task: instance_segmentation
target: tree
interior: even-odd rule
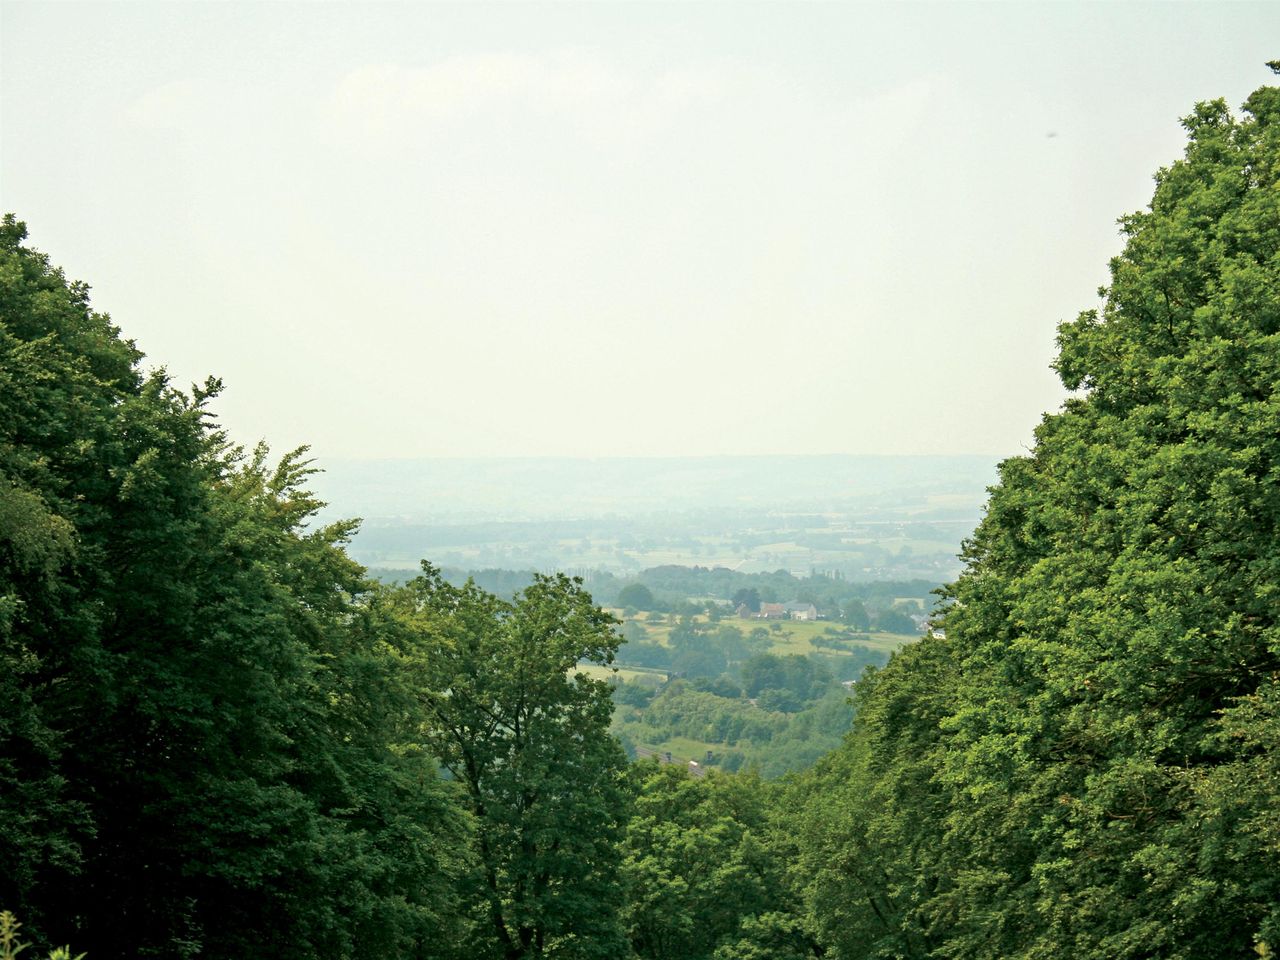
[[[1280,805],[1276,760],[1280,740],[1280,407],[1280,90],[1265,87],[1251,95],[1239,120],[1220,102],[1200,104],[1184,122],[1190,138],[1183,158],[1159,172],[1150,208],[1121,219],[1126,247],[1113,261],[1102,306],[1060,326],[1056,368],[1073,397],[1039,426],[1031,454],[1003,462],[983,520],[966,548],[966,571],[948,590],[944,632],[908,647],[860,689],[854,735],[828,768],[835,797],[817,789],[809,806],[810,903],[818,926],[835,947],[871,957],[1076,958],[1156,957],[1197,960],[1273,954],[1280,941],[1280,850],[1274,812]]]
[[[268,953],[306,958],[430,953],[451,930],[451,879],[462,816],[424,758],[391,749],[404,736],[407,705],[381,639],[366,628],[363,572],[341,549],[354,524],[306,527],[320,505],[304,488],[309,470],[300,450],[271,466],[265,448],[248,453],[228,445],[205,409],[217,382],[182,394],[162,374],[140,371],[141,355],[45,257],[23,246],[24,226],[8,216],[0,229],[0,903],[20,908],[37,943],[83,941],[101,956],[230,958]]]
[[[391,596],[407,650],[405,668],[412,672],[422,711],[422,742],[463,787],[475,822],[475,848],[480,874],[475,904],[483,918],[484,938],[469,956],[536,957],[611,957],[626,952],[616,917],[618,846],[627,810],[624,751],[608,732],[612,708],[610,684],[574,670],[579,663],[612,664],[617,645],[614,619],[595,606],[580,582],[561,575],[539,577],[509,604],[470,584],[455,588],[424,562],[422,575]]]
[[[623,587],[618,593],[617,602],[619,606],[640,611],[654,611],[660,609],[648,587],[639,583],[631,583]]]
[[[904,634],[910,634],[916,632],[916,625],[909,615],[895,609],[888,609],[879,612],[874,619],[874,628],[887,633]]]
[[[1060,327],[1057,368],[1066,387],[1083,392],[1040,426],[1032,456],[1006,463],[945,621],[973,662],[994,667],[970,673],[968,700],[977,703],[997,690],[1003,705],[963,711],[949,727],[956,748],[945,774],[971,802],[956,807],[955,843],[988,850],[1037,833],[1034,857],[1006,866],[1007,877],[961,894],[1014,905],[1082,957],[1153,955],[1207,958],[1241,956],[1280,935],[1280,858],[1241,841],[1239,807],[1218,805],[1215,786],[1263,760],[1252,737],[1266,729],[1254,709],[1275,695],[1270,677],[1280,668],[1280,620],[1269,598],[1280,579],[1280,299],[1280,89],[1262,88],[1246,102],[1247,119],[1236,120],[1222,101],[1200,104],[1184,122],[1190,138],[1184,158],[1158,173],[1150,209],[1122,218],[1126,249],[1113,262],[1103,305]],[[1021,815],[1011,819],[1001,794],[1016,797]],[[965,941],[991,937],[975,923]]]
[[[728,956],[752,956],[745,942],[760,940],[764,929],[778,926],[763,919],[788,906],[781,863],[769,847],[768,814],[772,790],[756,776],[731,776],[714,772],[703,778],[692,778],[684,768],[649,760],[632,766],[638,796],[635,811],[628,826],[624,869],[628,898],[623,908],[635,956],[657,960],[708,960],[720,945],[727,944]]]
[[[871,620],[861,600],[855,597],[850,597],[843,602],[841,608],[841,616],[843,620],[855,629],[866,630],[870,628]]]

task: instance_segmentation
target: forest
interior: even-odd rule
[[[642,585],[654,607],[739,590],[787,600],[806,587],[845,617],[828,655],[853,656],[866,624],[847,618],[905,593],[861,594],[835,579],[660,570],[605,597],[563,573],[486,585],[424,564],[415,576],[382,583],[345,552],[357,522],[319,523],[307,452],[236,447],[212,417],[217,379],[181,391],[27,237],[13,214],[0,227],[0,952],[46,957],[66,943],[92,960],[115,958],[666,958],[670,960],[1268,958],[1280,949],[1280,87],[1261,87],[1235,115],[1222,100],[1198,104],[1186,119],[1185,155],[1157,172],[1150,207],[1125,216],[1101,305],[1059,326],[1056,369],[1072,398],[1040,422],[1032,450],[1002,463],[982,520],[964,546],[964,571],[932,599],[931,630],[864,664],[848,705],[822,660],[751,647],[751,632],[677,610],[661,649],[687,659],[680,679],[659,691],[612,679],[628,621],[601,606]],[[632,731],[641,705],[656,725],[692,720],[709,731],[817,712],[788,736],[825,751],[802,771],[697,770],[656,755],[630,761],[613,718]],[[694,653],[721,658],[699,670]]]

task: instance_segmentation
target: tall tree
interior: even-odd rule
[[[1190,138],[1184,158],[1159,172],[1150,208],[1122,219],[1126,248],[1112,263],[1104,305],[1060,327],[1057,370],[1074,397],[1040,425],[1032,453],[1005,462],[945,618],[946,632],[897,657],[869,688],[842,766],[852,778],[846,813],[832,817],[812,800],[813,847],[830,855],[810,892],[820,926],[841,937],[848,910],[875,940],[865,955],[985,958],[1222,958],[1274,953],[1280,943],[1280,855],[1276,843],[1280,622],[1275,605],[1280,569],[1280,90],[1256,90],[1238,119],[1220,102],[1202,104],[1184,121]],[[839,864],[859,891],[842,900],[824,880]],[[867,808],[857,795],[892,799]]]
[[[770,844],[770,803],[779,791],[755,775],[729,775],[717,772],[695,779],[683,767],[646,761],[632,767],[638,797],[628,828],[623,869],[627,892],[624,914],[635,956],[657,960],[705,960],[755,955],[753,949],[776,958],[804,957],[810,942],[799,925],[780,915],[791,906],[781,864]]]
[[[385,642],[368,625],[362,572],[341,549],[353,526],[306,527],[319,505],[304,489],[308,469],[298,453],[271,467],[264,449],[248,454],[228,446],[205,409],[216,381],[185,396],[160,373],[143,374],[139,354],[44,257],[24,246],[25,229],[10,216],[0,229],[0,782],[0,900],[21,909],[34,937],[88,944],[95,956],[348,957],[427,953],[449,927],[451,850],[462,819],[427,760],[392,748],[406,737],[407,701]]]
[[[423,743],[463,787],[476,824],[475,845],[480,870],[474,902],[483,919],[471,956],[587,958],[625,956],[625,942],[617,919],[619,843],[626,814],[625,755],[608,730],[612,709],[610,685],[576,670],[578,663],[611,664],[618,645],[614,619],[596,606],[578,579],[540,576],[509,604],[473,585],[451,586],[427,563],[422,575],[394,595],[393,602],[405,636],[406,670],[411,670],[421,703]]]

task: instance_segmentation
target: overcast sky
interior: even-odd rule
[[[814,453],[1017,453],[1063,394],[1050,368],[1055,324],[1092,305],[1119,245],[1115,218],[1148,203],[1153,172],[1181,152],[1180,118],[1198,100],[1224,96],[1234,106],[1271,77],[1262,62],[1280,56],[1280,5],[477,4],[28,4],[0,3],[0,200],[29,224],[33,243],[94,289],[94,302],[182,385],[215,373],[228,384],[215,409],[236,437],[286,447],[309,441],[320,457]]]

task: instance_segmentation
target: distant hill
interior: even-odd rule
[[[785,569],[801,575],[817,569],[860,580],[927,579],[938,583],[959,573],[959,545],[979,521],[986,488],[995,478],[994,457],[773,456],[646,459],[463,459],[336,461],[313,480],[331,518],[357,516],[366,519],[351,551],[363,563],[382,568],[413,568],[424,557],[443,565],[465,568],[600,570],[626,575],[664,564],[719,566],[746,573]]]

